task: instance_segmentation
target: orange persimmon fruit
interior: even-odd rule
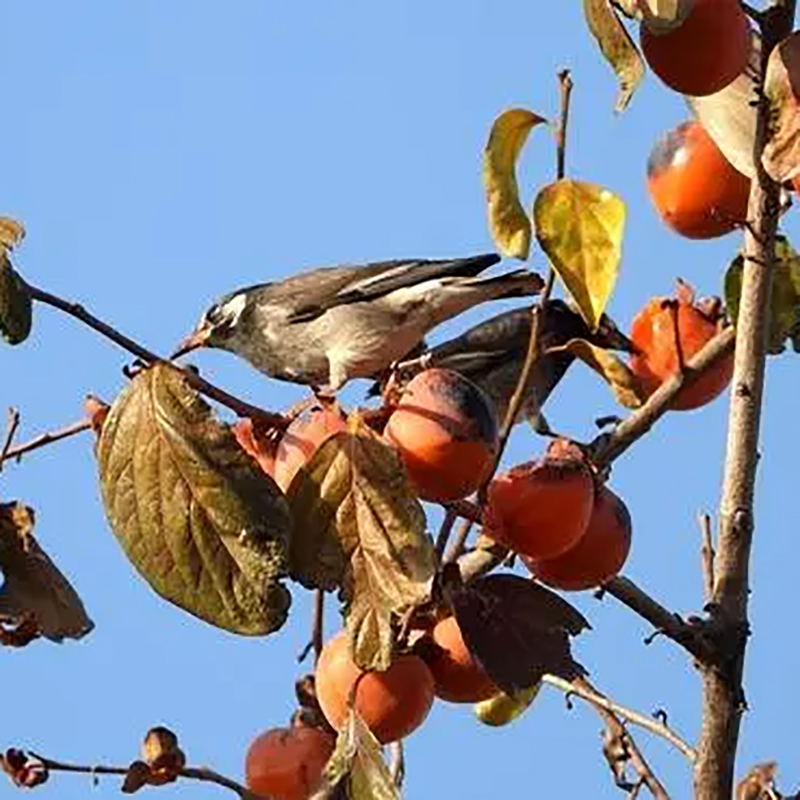
[[[395,446],[405,466],[410,482],[422,500],[445,502],[462,498],[476,490],[493,465],[498,445],[498,429],[492,405],[482,390],[462,375],[452,370],[433,368],[420,372],[407,385],[396,409],[390,417],[384,431],[385,438]]]

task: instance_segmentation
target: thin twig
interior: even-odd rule
[[[435,542],[435,550],[440,564],[443,560],[443,555],[453,527],[458,516],[458,512],[449,506],[445,506],[445,515],[443,520]]]
[[[398,740],[389,745],[390,757],[389,770],[394,783],[398,790],[402,789],[405,777],[405,763],[404,750],[402,740]]]
[[[167,363],[182,373],[189,384],[198,391],[232,410],[239,416],[257,418],[266,425],[282,429],[289,423],[283,415],[270,412],[250,404],[210,383],[191,370],[184,369],[161,357],[124,335],[86,310],[82,305],[68,301],[27,283],[28,292],[33,300],[52,306],[77,319],[145,362],[150,364]]]
[[[556,131],[557,153],[557,168],[556,172],[558,180],[564,179],[566,172],[566,149],[571,93],[574,85],[570,75],[570,71],[566,69],[560,72],[558,76],[560,87],[561,109],[560,120]]]
[[[646,403],[617,425],[612,432],[600,434],[590,445],[593,459],[598,468],[606,467],[649,431],[652,427],[669,409],[672,402],[682,388],[693,384],[707,369],[711,369],[718,361],[730,355],[734,348],[736,335],[733,327],[728,327],[719,333],[704,346],[698,353],[687,362],[687,370],[683,373],[677,373],[663,383],[651,396]]]
[[[315,664],[319,659],[324,643],[324,590],[318,588],[315,592],[315,598],[312,625],[312,631],[310,639],[297,658],[298,662],[302,663],[313,650],[315,657]]]
[[[470,519],[462,519],[461,523],[457,532],[455,538],[450,547],[448,552],[444,555],[443,563],[451,563],[456,561],[466,551],[466,542],[474,524]]]
[[[8,411],[9,420],[6,434],[4,442],[0,451],[0,470],[1,472],[3,463],[7,458],[20,423],[20,415],[17,409],[10,407]]]
[[[715,579],[715,553],[713,545],[712,525],[711,516],[706,513],[699,514],[699,521],[701,530],[702,542],[701,554],[703,577],[703,596],[704,604],[710,603],[713,598]]]
[[[264,798],[252,792],[237,782],[205,767],[185,767],[178,772],[179,777],[218,785],[234,792],[243,800],[264,800]],[[73,764],[50,759],[29,751],[29,755],[40,762],[49,772],[65,772],[92,775],[109,775],[126,776],[129,771],[129,767],[99,765],[93,766]]]
[[[579,678],[571,681],[551,674],[544,674],[542,681],[554,687],[571,696],[578,696],[595,706],[606,710],[632,723],[665,740],[669,743],[690,761],[694,761],[697,755],[696,750],[670,728],[651,716],[636,711],[622,705],[610,699],[590,684],[587,680]]]
[[[73,436],[84,431],[91,429],[91,420],[84,419],[63,428],[41,434],[34,438],[21,444],[11,447],[0,454],[0,469],[4,461],[21,457],[24,454],[40,448],[47,445]]]

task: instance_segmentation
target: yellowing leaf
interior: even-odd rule
[[[624,202],[610,191],[594,184],[563,179],[543,188],[536,197],[533,210],[537,239],[574,299],[582,315],[592,330],[596,330],[602,315],[613,292],[619,269],[626,211]]]
[[[483,180],[487,197],[489,226],[497,248],[505,257],[515,257],[525,261],[528,257],[531,239],[531,223],[520,201],[515,169],[518,158],[531,130],[535,125],[545,122],[543,118],[525,109],[511,109],[505,111],[495,120],[483,155]]]
[[[585,363],[600,375],[609,385],[618,403],[627,408],[632,409],[640,408],[648,397],[640,385],[638,380],[626,364],[610,351],[596,346],[583,339],[576,338],[571,340],[564,345],[547,349],[546,354],[554,354],[560,351],[570,352]]]
[[[337,434],[322,445],[308,464],[297,475],[286,493],[296,525],[290,555],[292,577],[309,587],[340,588],[347,603],[347,623],[354,660],[363,669],[386,670],[392,658],[392,620],[426,597],[437,563],[430,538],[426,532],[424,510],[409,485],[401,463],[395,451],[354,414],[348,424],[348,432]]]
[[[140,372],[115,400],[102,427],[97,449],[102,495],[110,525],[130,561],[159,595],[214,626],[245,635],[263,635],[278,629],[285,622],[291,597],[281,582],[286,573],[286,555],[292,522],[285,499],[276,485],[239,446],[230,427],[216,421],[206,403],[188,385],[182,373],[171,365],[158,365]]]
[[[330,790],[344,780],[347,781],[347,800],[400,800],[400,793],[383,758],[381,745],[364,722],[352,709],[338,735],[334,752],[325,768],[324,777],[326,785],[320,794],[326,797],[330,796]]]
[[[9,259],[5,248],[0,245],[0,335],[10,344],[15,345],[21,343],[29,336],[32,325],[32,301],[27,286],[12,266]]]
[[[507,725],[523,714],[531,705],[539,693],[542,683],[538,683],[533,686],[521,690],[511,695],[501,691],[492,697],[476,703],[473,710],[477,718],[483,723],[492,727],[499,727]]]
[[[771,121],[771,134],[763,151],[762,162],[767,173],[777,182],[788,181],[800,175],[800,31],[796,31],[782,41],[770,54],[766,71],[764,89],[770,107]]]
[[[616,73],[619,83],[619,91],[615,107],[616,112],[622,112],[628,105],[633,94],[644,76],[645,70],[644,63],[637,48],[617,14],[617,10],[609,0],[584,0],[583,5],[585,18],[590,31],[598,43],[603,54]]]
[[[793,338],[796,333],[800,319],[800,257],[784,237],[779,236],[776,241],[776,257],[772,284],[767,352],[772,355],[778,355],[784,351],[787,338]],[[738,316],[743,270],[743,259],[741,254],[734,259],[726,273],[724,289],[728,316],[735,322]]]
[[[23,225],[17,221],[8,217],[0,216],[0,244],[3,248],[11,250],[21,243],[25,235],[25,229]]]

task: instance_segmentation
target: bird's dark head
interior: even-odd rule
[[[225,349],[235,349],[235,342],[237,335],[241,335],[242,321],[248,305],[248,292],[244,290],[222,297],[204,313],[193,332],[185,338],[171,358],[176,358],[201,347],[207,347]]]

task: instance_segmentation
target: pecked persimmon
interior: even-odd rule
[[[706,343],[716,335],[721,325],[721,300],[714,298],[696,304],[693,288],[679,280],[675,298],[654,297],[634,318],[630,337],[638,351],[631,356],[630,367],[648,395],[678,371],[680,364],[677,343],[685,360],[689,359],[703,348]],[[724,357],[690,384],[681,390],[671,404],[672,410],[691,410],[711,402],[729,385],[733,372],[733,354]]]
[[[489,485],[483,520],[483,533],[518,553],[537,559],[557,557],[576,545],[586,531],[592,511],[594,498],[594,478],[580,449],[566,440],[556,440],[550,446],[542,459],[512,467],[509,471],[495,477]]]
[[[342,631],[326,643],[317,662],[315,677],[317,699],[324,715],[332,727],[339,729],[347,717],[349,699],[356,682],[355,709],[379,741],[384,744],[404,738],[422,725],[430,710],[434,697],[434,680],[429,668],[419,656],[412,654],[398,655],[386,671],[363,673],[350,656],[347,633]]]
[[[458,622],[453,615],[439,621],[434,627],[430,635],[436,646],[430,649],[431,654],[426,660],[434,679],[436,696],[444,700],[456,703],[479,702],[495,695],[499,690],[468,649],[464,641]]]
[[[576,545],[561,555],[551,559],[534,560],[522,555],[523,561],[534,576],[552,588],[574,591],[596,588],[620,572],[630,552],[632,530],[630,514],[622,500],[604,485],[596,489],[593,511],[586,532]]]
[[[255,459],[263,472],[273,477],[275,469],[275,460],[279,438],[271,431],[265,430],[250,418],[241,418],[232,428],[235,438],[242,449]]]
[[[738,0],[680,0],[678,17],[675,22],[667,25],[645,14],[640,30],[640,39],[645,59],[652,70],[667,86],[680,93],[695,96],[706,96],[722,90],[746,70],[753,42],[750,23]]]
[[[421,372],[410,381],[404,391],[397,408],[389,418],[384,435],[397,449],[405,466],[411,483],[422,499],[437,502],[445,502],[461,498],[476,490],[493,465],[498,445],[498,429],[491,402],[479,387],[453,370],[433,368]]]
[[[316,451],[328,438],[346,429],[346,417],[337,404],[320,403],[308,407],[292,421],[280,439],[275,456],[274,480],[285,493],[299,469],[311,459]]]
[[[271,797],[277,800],[304,800],[312,795],[320,786],[324,768],[334,749],[335,743],[331,734],[314,727],[295,726],[288,728],[276,728],[267,731],[253,740],[246,755],[245,770],[247,787],[254,793]]]
[[[746,221],[751,180],[730,164],[712,138],[698,121],[688,121],[669,132],[657,142],[650,155],[647,166],[647,181],[650,197],[662,220],[674,231],[690,239],[709,239],[727,234]]]

